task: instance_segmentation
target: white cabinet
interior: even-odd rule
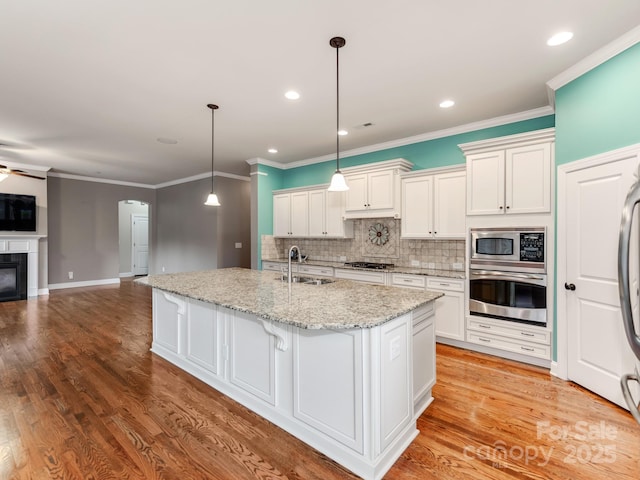
[[[345,279],[381,285],[385,285],[386,281],[386,273],[383,271],[370,271],[347,269],[335,268],[334,273],[335,277]]]
[[[413,172],[402,175],[401,187],[402,193],[402,208],[401,237],[406,238],[465,238],[465,211],[466,173],[463,169],[439,173],[421,172]]]
[[[273,196],[273,205],[274,209],[273,216],[273,231],[275,237],[300,237],[308,235],[309,227],[309,216],[308,191],[297,191],[289,193],[280,193]]]
[[[554,141],[554,128],[460,145],[467,158],[467,215],[547,213],[551,212],[551,187]]]
[[[403,158],[356,167],[343,168],[342,170],[349,188],[346,194],[345,217],[350,218],[371,218],[382,216],[400,217],[400,193],[399,174],[411,169],[412,164]]]
[[[353,237],[353,222],[343,220],[345,209],[345,192],[331,192],[324,188],[311,190],[308,193],[308,202],[309,208],[308,215],[309,219],[308,236],[313,237],[321,237],[325,238],[332,237],[340,238]]]
[[[436,367],[435,350],[432,348],[435,343],[435,334],[433,312],[433,302],[416,310],[412,314],[413,328],[412,332],[413,342],[413,386],[414,416],[419,416],[427,407],[432,402],[431,390],[436,380]]]
[[[549,360],[551,356],[551,332],[547,328],[527,325],[475,316],[469,316],[467,322],[467,341],[472,343],[533,357]]]
[[[423,290],[425,289],[426,281],[426,277],[421,275],[416,275],[400,273],[395,273],[395,272],[391,274],[391,286],[393,286]]]
[[[429,277],[427,283],[427,290],[437,291],[445,295],[439,298],[435,302],[435,336],[463,341],[465,340],[464,319],[465,314],[464,301],[464,280],[457,279]]]

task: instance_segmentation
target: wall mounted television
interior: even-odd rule
[[[0,231],[36,232],[36,196],[30,195],[0,193]]]

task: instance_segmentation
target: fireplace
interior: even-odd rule
[[[22,300],[27,298],[27,271],[28,253],[14,253],[12,254],[0,254],[0,301]]]

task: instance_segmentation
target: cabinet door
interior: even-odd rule
[[[368,179],[367,174],[360,174],[356,175],[344,176],[349,189],[346,193],[346,200],[345,211],[355,211],[364,210],[367,208],[368,200],[367,195]]]
[[[466,173],[463,171],[441,174],[434,176],[434,183],[433,230],[435,238],[465,238],[465,213]]]
[[[467,156],[467,215],[473,215],[499,214],[504,212],[504,162],[505,156],[504,149],[500,151],[475,154]]]
[[[275,237],[285,237],[290,235],[290,219],[291,215],[290,204],[290,194],[279,194],[273,196],[273,233]]]
[[[424,319],[413,327],[413,389],[414,415],[418,415],[422,413],[428,404],[430,398],[427,394],[434,384],[436,375],[435,354],[435,337],[433,317]]]
[[[368,209],[392,209],[394,206],[394,171],[390,170],[368,173]]]
[[[308,193],[308,200],[309,210],[308,214],[309,218],[309,236],[313,236],[318,237],[326,235],[326,227],[325,223],[326,213],[325,207],[326,201],[326,196],[327,192],[324,190],[315,190]]]
[[[464,292],[441,291],[445,296],[438,298],[435,302],[435,332],[437,336],[464,341],[465,340],[464,323]]]
[[[327,236],[338,237],[345,237],[345,222],[343,218],[345,206],[345,192],[333,192],[325,191],[325,232]]]
[[[432,238],[432,214],[433,210],[432,201],[432,194],[433,176],[425,176],[423,177],[411,177],[402,179],[401,185],[402,199],[401,237],[405,238]]]
[[[291,227],[290,231],[292,236],[300,237],[301,236],[308,236],[309,232],[309,218],[308,195],[308,191],[303,191],[305,192],[290,193],[291,211],[290,223]]]
[[[506,213],[516,214],[527,213],[545,213],[550,212],[551,184],[551,143],[541,144],[515,148],[506,150],[505,169],[505,187],[506,191],[505,202]]]

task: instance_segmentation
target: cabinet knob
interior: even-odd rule
[[[506,208],[507,209],[509,209],[511,207],[507,205]]]
[[[503,206],[501,206],[498,208],[502,210],[503,208]]]

